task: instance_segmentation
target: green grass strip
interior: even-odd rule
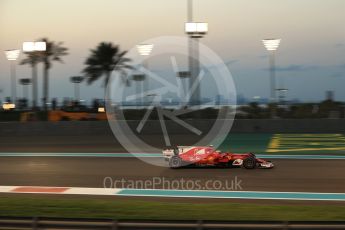
[[[134,200],[128,200],[105,198],[99,197],[95,198],[69,197],[70,198],[53,196],[54,197],[14,196],[0,196],[0,215],[5,216],[28,216],[82,218],[101,218],[124,219],[150,219],[157,220],[161,219],[174,220],[196,220],[200,219],[207,220],[288,220],[292,221],[297,220],[306,220],[310,221],[323,220],[333,221],[340,220],[344,220],[345,214],[345,206],[335,204],[307,205],[293,204],[283,205],[261,204],[234,203],[228,200],[213,202],[208,201],[204,203],[192,201],[180,202],[173,201],[169,202]]]

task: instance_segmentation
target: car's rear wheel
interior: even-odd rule
[[[253,157],[249,157],[245,159],[244,159],[243,163],[243,167],[247,169],[254,169],[256,166],[256,159]]]
[[[172,156],[169,161],[169,164],[170,168],[178,168],[182,166],[182,159],[180,157],[176,156]]]

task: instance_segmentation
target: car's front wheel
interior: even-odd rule
[[[169,161],[169,164],[170,168],[178,168],[182,166],[182,161],[180,157],[176,156],[172,156]]]
[[[243,167],[247,169],[254,169],[256,166],[256,159],[253,157],[249,157],[245,159],[244,159],[243,163]]]

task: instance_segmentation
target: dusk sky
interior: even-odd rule
[[[324,99],[326,90],[334,90],[336,100],[345,100],[345,0],[339,0],[211,0],[195,0],[194,9],[194,21],[205,21],[209,23],[209,33],[200,41],[219,55],[228,65],[234,80],[237,93],[249,98],[256,96],[269,97],[268,59],[267,53],[262,44],[261,39],[274,37],[282,39],[277,55],[277,78],[284,81],[284,86],[289,89],[287,99],[297,98],[306,101],[314,101]],[[73,97],[73,87],[69,80],[69,76],[80,75],[89,52],[101,41],[108,41],[120,45],[121,49],[128,50],[147,39],[165,35],[184,36],[184,23],[186,19],[186,0],[63,0],[0,0],[0,50],[20,49],[22,42],[46,37],[54,41],[63,41],[65,46],[69,48],[69,55],[64,58],[64,64],[54,63],[50,73],[50,97]],[[3,54],[0,59],[0,89],[4,90],[0,98],[10,95],[9,63]],[[90,86],[83,84],[81,91],[81,99],[102,98],[101,81]],[[31,78],[31,70],[29,66],[17,65],[17,78]],[[42,80],[42,66],[39,65],[39,79]],[[18,85],[18,96],[22,96],[22,88]],[[152,64],[152,70],[161,68]],[[42,85],[40,80],[39,88],[41,96]]]

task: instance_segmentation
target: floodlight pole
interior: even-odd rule
[[[180,102],[181,108],[185,106],[188,102],[183,100],[187,99],[186,94],[187,96],[188,88],[188,81],[190,77],[190,72],[188,71],[179,71],[181,72],[177,72],[177,77],[178,77],[181,84],[180,89],[180,95],[181,99]]]
[[[16,104],[16,94],[17,96],[16,91],[16,74],[15,61],[11,60],[13,61],[10,61],[11,69],[11,90],[12,94],[11,92],[12,103]]]
[[[38,89],[37,84],[37,66],[35,63],[32,67],[32,101],[33,99],[32,104],[34,109],[38,108],[37,107],[37,100],[38,98],[37,87]]]
[[[145,75],[143,74],[141,74],[141,78],[142,79],[138,80],[136,87],[136,93],[138,97],[139,95],[144,93],[144,87]],[[140,106],[144,105],[143,104],[143,102],[144,100],[142,96],[140,99]]]
[[[200,70],[199,57],[199,39],[196,37],[191,36],[191,70],[190,68],[191,75],[189,84],[190,90],[191,91],[194,84],[196,84],[194,87],[193,91],[191,95],[190,100],[192,104],[197,105],[200,103],[200,82],[198,82],[197,83]]]
[[[141,91],[144,95],[144,92],[148,92],[149,90],[149,77],[145,76],[145,78],[143,82]],[[148,62],[146,59],[143,62],[143,66],[147,71],[149,67]],[[142,104],[144,107],[147,102],[148,104],[148,101],[144,99],[148,99],[147,98],[143,96],[142,100]]]
[[[42,42],[44,41],[40,42],[23,42],[23,52],[31,53],[32,52],[45,52],[47,47],[45,46],[47,45],[46,42]],[[37,89],[38,89],[37,75],[37,63],[34,63],[32,66],[32,97],[33,109],[36,109],[37,107],[38,94]],[[44,108],[46,105],[45,103]]]
[[[188,48],[189,70],[190,74],[189,79],[189,89],[191,92],[191,88],[196,79],[195,75],[197,71],[195,69],[199,66],[198,65],[195,60],[197,58],[195,53],[197,47],[194,48],[194,44],[195,45],[197,41],[194,41],[193,37],[189,35],[188,42]],[[187,3],[187,22],[193,22],[193,0],[188,0]],[[190,97],[189,103],[191,104],[195,103],[195,100],[198,99],[199,94],[198,91],[200,90],[199,87],[195,87],[193,94]]]
[[[149,56],[151,53],[153,49],[154,45],[152,44],[139,44],[138,46],[137,44],[137,49],[138,53],[142,56]],[[144,74],[143,73],[142,78],[140,84],[137,85],[137,94],[138,96],[140,91],[143,94],[149,90],[149,78]],[[144,58],[142,63],[142,67],[147,70],[148,70],[149,66],[148,67],[148,62],[147,58]],[[141,103],[142,105],[146,102],[147,102],[143,96],[141,99]]]
[[[207,33],[207,23],[201,23],[193,22],[193,0],[187,0],[187,24],[192,27],[187,29],[188,25],[186,25],[186,32],[189,36],[188,42],[189,68],[190,75],[189,84],[190,96],[189,105],[196,105],[200,104],[200,82],[198,82],[198,77],[200,72],[199,53],[199,38],[203,38],[203,35]]]
[[[271,94],[271,99],[274,104],[277,100],[276,95],[276,82],[275,65],[275,51],[273,50],[268,52],[271,54],[269,54],[270,70],[270,76]]]
[[[187,21],[192,22],[193,20],[193,0],[188,0],[187,3],[187,12],[188,10],[187,15]]]
[[[15,61],[18,59],[20,51],[18,50],[6,50],[5,53],[7,60],[10,61],[10,69],[11,87],[11,99],[13,104],[17,103],[16,102],[17,95],[16,90],[16,65]]]
[[[281,41],[281,39],[274,39],[270,38],[272,39],[266,39],[262,40],[263,43],[268,52],[269,52],[270,78],[271,94],[270,92],[272,106],[271,109],[271,117],[274,118],[276,117],[276,112],[275,103],[277,102],[276,93],[277,88],[276,87],[275,65],[275,53],[279,46]]]
[[[262,40],[265,47],[269,53],[270,72],[270,76],[271,94],[271,102],[275,103],[277,101],[276,94],[276,90],[275,63],[275,53],[278,48],[280,44],[281,39],[265,39],[263,40]]]
[[[193,39],[189,36],[188,40],[188,44],[189,60],[189,71],[190,73],[193,67],[193,59],[192,55],[193,51]],[[187,0],[187,22],[192,22],[193,20],[193,0]]]

